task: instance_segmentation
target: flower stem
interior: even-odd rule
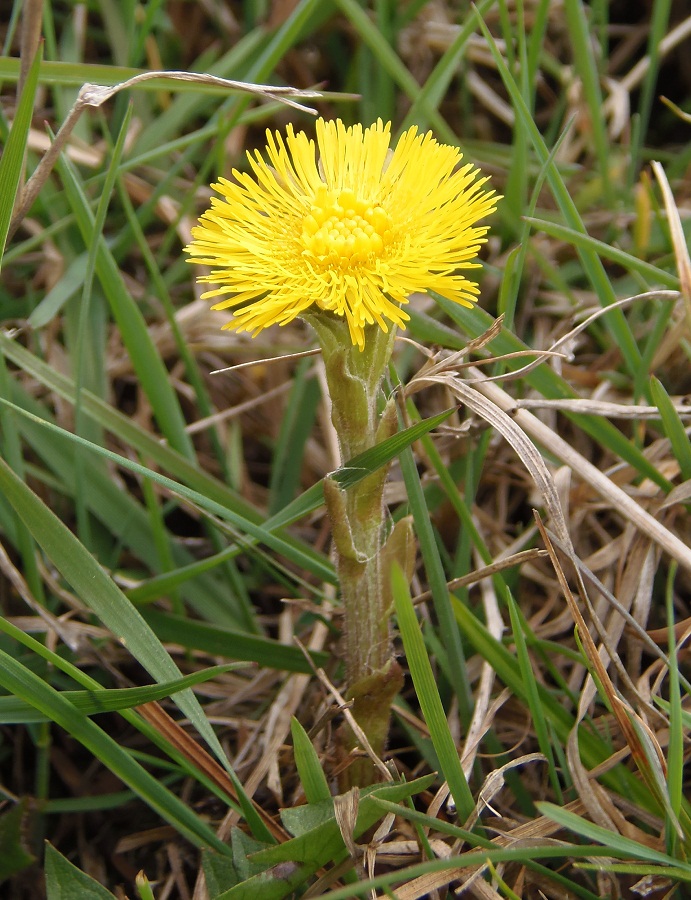
[[[348,698],[353,700],[352,713],[378,756],[382,754],[388,735],[391,703],[402,686],[402,672],[393,655],[391,631],[391,565],[395,559],[406,571],[412,568],[413,547],[412,528],[409,520],[402,520],[387,534],[383,493],[389,466],[383,466],[345,491],[333,480],[326,478],[324,492],[332,527],[333,543],[344,614],[344,642]],[[382,379],[391,354],[394,334],[386,334],[377,326],[367,327],[363,352],[351,343],[346,322],[334,316],[311,314],[305,317],[317,332],[321,344],[332,407],[332,419],[338,435],[343,464],[390,436],[396,429],[396,409],[390,400],[380,415],[378,409]],[[362,758],[348,768],[342,787],[366,784],[376,780],[376,770],[369,760]],[[345,749],[352,750],[357,742],[349,728],[344,737]]]

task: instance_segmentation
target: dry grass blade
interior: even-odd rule
[[[45,623],[46,632],[59,636],[66,646],[75,652],[79,649],[81,642],[80,633],[83,627],[79,624],[61,620],[38,603],[31,593],[24,577],[12,562],[1,541],[0,544],[0,571],[27,605]]]
[[[514,759],[491,772],[485,780],[478,794],[478,801],[472,817],[464,826],[471,830],[480,818],[484,810],[488,809],[498,815],[492,808],[492,803],[494,799],[503,789],[506,783],[505,774],[515,768],[535,762],[547,762],[546,757],[541,753],[535,752]]]
[[[659,58],[664,57],[691,35],[691,15],[673,28],[661,41],[658,50]],[[642,81],[651,64],[650,57],[646,55],[633,67],[621,81],[622,88],[629,92],[636,89]]]
[[[486,660],[482,666],[481,676],[476,693],[473,714],[467,732],[461,759],[465,776],[470,781],[471,775],[480,741],[491,725],[490,710],[496,712],[499,707],[491,702],[495,676],[494,668]],[[488,631],[499,642],[502,638],[505,628],[492,582],[487,580],[482,583],[483,604]],[[480,814],[476,807],[476,817]],[[473,827],[468,823],[466,827]]]
[[[678,208],[675,202],[665,171],[659,162],[653,160],[651,164],[662,193],[670,231],[680,282],[682,295],[685,303],[687,322],[687,330],[691,333],[691,260]],[[691,22],[691,18],[687,21]]]
[[[255,359],[250,360],[230,366],[210,371],[209,375],[214,375],[224,373],[237,372],[243,369],[251,368],[257,366],[264,366],[273,362],[284,362],[287,360],[291,360],[295,361],[307,357],[321,355],[321,348],[315,348],[310,350],[294,353],[280,355],[275,357]]]
[[[661,413],[657,407],[634,404],[622,404],[586,398],[556,400],[541,398],[531,398],[529,399],[517,399],[514,406],[518,409],[547,409],[569,411],[578,414],[588,414],[608,418],[628,420],[651,419],[659,419]],[[673,406],[681,418],[691,418],[691,405],[687,397],[680,397]]]
[[[423,371],[412,379],[405,389],[405,394],[409,396],[433,384],[440,384],[447,388],[454,396],[498,431],[513,448],[530,474],[541,495],[558,534],[565,543],[570,544],[568,529],[557,490],[541,455],[526,433],[495,399],[491,394],[483,396],[477,388],[482,385],[488,390],[494,389],[503,395],[503,391],[490,384],[486,384],[479,371],[473,367],[469,370],[471,375],[480,377],[473,379],[472,386],[457,377],[456,373],[449,369],[435,367],[435,374],[428,374]]]
[[[158,703],[152,701],[137,708],[141,715],[158,730],[161,735],[165,738],[196,767],[200,770],[234,801],[238,800],[237,793],[231,779],[221,766],[174,720],[168,715]],[[259,804],[254,803],[255,810],[271,834],[280,842],[290,839],[288,833],[268,815]]]
[[[473,585],[506,569],[523,565],[528,562],[542,558],[547,555],[545,550],[538,549],[530,549],[500,558],[488,565],[479,567],[466,575],[453,579],[447,583],[448,590],[452,591]],[[431,591],[426,591],[412,598],[415,605],[429,601],[432,597]]]
[[[666,765],[663,753],[655,736],[631,707],[622,699],[611,680],[602,656],[604,647],[598,651],[582,614],[569,587],[566,577],[547,533],[537,513],[536,518],[545,545],[549,551],[555,571],[577,628],[584,651],[594,674],[586,690],[582,693],[579,704],[579,717],[569,737],[567,749],[570,767],[581,798],[594,820],[603,827],[614,832],[625,833],[629,831],[625,818],[618,813],[604,791],[591,781],[581,764],[578,746],[578,725],[595,693],[595,677],[614,715],[638,768],[654,794],[658,794],[660,781],[652,768],[658,768],[663,778]],[[683,840],[683,832],[679,823],[674,818],[673,823],[679,835]]]
[[[495,384],[485,384],[478,369],[469,373],[478,377],[473,378],[472,390],[479,392],[508,415],[513,413],[513,421],[525,434],[530,436],[572,469],[575,474],[615,508],[618,513],[649,537],[682,566],[691,573],[691,548],[659,522],[624,491],[551,429],[526,410],[517,408],[514,399]],[[463,396],[469,396],[470,389],[466,386]],[[475,404],[479,413],[484,406]],[[568,537],[566,547],[571,543]],[[551,516],[553,510],[548,507]]]
[[[207,74],[178,71],[152,71],[141,73],[116,85],[108,86],[93,84],[84,84],[80,90],[78,96],[49,148],[42,158],[23,190],[11,221],[8,239],[14,234],[38,196],[54,167],[59,155],[84,111],[88,108],[98,108],[122,91],[148,81],[179,82],[213,86],[235,91],[242,91],[270,100],[275,100],[302,111],[316,115],[316,109],[297,103],[298,98],[315,99],[322,96],[321,91],[305,91],[289,87],[256,84],[231,80]]]
[[[359,789],[354,787],[346,793],[334,797],[334,814],[341,836],[351,858],[356,865],[360,864],[362,854],[354,838],[354,832],[357,820],[359,805]]]
[[[268,783],[275,795],[279,796],[281,792],[281,781],[278,769],[278,751],[289,735],[291,718],[296,712],[310,681],[310,675],[298,674],[289,677],[278,692],[267,713],[264,717],[261,741],[263,746],[262,756],[244,785],[246,792],[251,798],[268,773]],[[307,647],[308,651],[318,651],[323,649],[328,635],[328,625],[323,621],[316,621]],[[283,622],[288,623],[288,627],[282,630],[281,639],[284,644],[290,644],[294,638],[292,624],[292,611],[287,608],[281,618]]]

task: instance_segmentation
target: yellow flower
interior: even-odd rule
[[[469,164],[459,167],[462,155],[457,148],[438,143],[430,133],[420,134],[414,126],[404,133],[392,152],[390,146],[390,123],[347,127],[340,121],[316,121],[316,142],[288,126],[286,139],[267,130],[266,160],[259,152],[247,154],[252,173],[233,171],[234,182],[223,178],[211,187],[220,194],[192,231],[193,241],[186,249],[192,262],[212,266],[212,271],[198,280],[218,286],[202,297],[225,297],[213,309],[233,308],[235,318],[224,327],[256,333],[273,324],[285,325],[306,310],[324,310],[346,319],[353,344],[364,348],[364,326],[376,323],[387,332],[387,321],[402,328],[409,317],[401,308],[412,293],[432,290],[467,307],[476,299],[478,288],[458,271],[478,266],[473,261],[488,229],[475,223],[495,209],[496,194],[481,189],[487,178],[476,179],[479,171]]]

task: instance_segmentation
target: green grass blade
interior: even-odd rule
[[[98,424],[117,435],[122,442],[132,448],[141,456],[155,463],[180,481],[204,494],[215,497],[226,506],[256,523],[261,521],[260,513],[222,482],[203,472],[185,456],[174,450],[121,412],[88,391],[84,391],[82,397],[83,410]],[[76,402],[76,391],[73,381],[57,371],[6,335],[0,333],[0,348],[6,357],[49,389],[73,404]]]
[[[9,135],[5,143],[0,161],[0,269],[1,266],[15,202],[20,188],[24,165],[27,142],[32,119],[34,99],[38,81],[42,55],[42,45],[40,45],[27,76]]]
[[[574,56],[574,65],[583,86],[583,94],[589,113],[589,122],[600,172],[605,202],[611,206],[612,200],[612,190],[609,175],[610,151],[605,119],[602,114],[603,100],[600,84],[600,74],[597,69],[594,53],[592,31],[587,20],[588,9],[582,0],[565,0],[565,13]]]
[[[615,246],[596,239],[585,233],[559,223],[526,215],[524,221],[533,226],[535,230],[566,242],[582,250],[591,250],[599,256],[623,267],[628,271],[640,275],[650,287],[662,287],[674,290],[679,290],[679,278],[677,274],[666,271]]]
[[[133,421],[100,399],[84,390],[82,398],[83,408],[93,419],[118,436],[123,443],[132,447],[141,456],[152,461],[199,495],[214,498],[213,511],[224,510],[239,517],[234,522],[247,521],[256,532],[275,530],[319,507],[323,501],[321,484],[315,486],[302,497],[309,495],[306,512],[284,521],[285,510],[279,514],[280,520],[264,524],[261,514],[240,497],[227,485],[202,470]],[[0,333],[0,348],[9,359],[58,394],[73,403],[76,396],[72,382],[12,340]],[[334,582],[333,568],[322,555],[297,539],[287,538],[283,545],[290,559],[293,546],[299,550],[299,559],[311,558],[310,571],[315,567],[326,581]],[[109,451],[91,447],[97,452],[126,467],[130,466],[130,461],[118,456],[108,457]],[[49,425],[53,432],[75,442],[75,436]],[[150,470],[135,465],[134,471],[149,478]],[[180,486],[169,481],[166,485],[175,491]],[[47,424],[40,419],[35,419],[43,428]],[[250,533],[241,526],[238,530],[242,533]]]
[[[352,25],[363,42],[371,51],[379,65],[383,67],[411,101],[415,102],[419,97],[421,90],[420,86],[398,55],[377,29],[372,27],[372,23],[366,11],[354,0],[333,0]],[[445,141],[451,144],[457,144],[456,136],[434,107],[421,101],[420,105],[436,133]]]
[[[25,525],[16,516],[12,515],[15,523],[13,530],[13,544],[19,550],[21,557],[21,567],[28,586],[36,600],[41,603],[45,603],[45,593],[34,541]],[[0,411],[0,451],[19,478],[24,478],[26,468],[22,450],[20,433],[17,418],[11,410],[3,407]],[[0,396],[11,394],[13,382],[3,357],[0,361]]]
[[[508,606],[516,650],[516,655],[527,697],[527,702],[538,743],[540,750],[548,761],[548,772],[555,795],[561,803],[563,797],[561,787],[558,780],[553,750],[549,737],[549,730],[540,697],[532,663],[528,651],[524,629],[527,625],[521,616],[511,592],[507,591]]]
[[[65,305],[79,290],[84,283],[87,269],[88,253],[82,253],[72,260],[67,271],[63,276],[45,295],[30,314],[27,320],[28,326],[36,330],[43,328],[58,316]]]
[[[56,87],[68,87],[81,88],[86,82],[106,86],[116,86],[140,74],[147,74],[152,70],[124,66],[99,64],[69,61],[51,60],[41,62],[38,78],[38,83]],[[214,84],[192,83],[178,80],[172,81],[164,73],[159,77],[136,84],[129,89],[140,92],[155,93],[163,90],[177,93],[227,98],[230,88]],[[0,56],[0,82],[18,82],[20,69],[20,61],[17,57]],[[251,33],[252,43],[244,49],[244,55],[250,57],[257,47],[266,43],[266,32],[260,29]],[[312,7],[318,5],[318,0],[308,0]],[[312,10],[307,10],[308,18]]]
[[[0,489],[30,530],[34,538],[79,596],[158,682],[183,677],[176,665],[148,624],[115,584],[105,573],[93,557],[71,532],[12,471],[0,458]],[[175,702],[202,736],[228,773],[237,791],[245,815],[256,836],[271,837],[245,793],[199,703],[189,690],[176,695]],[[74,440],[88,446],[94,446],[74,435]]]
[[[73,534],[11,470],[4,460],[0,459],[0,489],[29,529],[37,542],[81,598],[156,680],[162,681],[182,678],[181,673],[154,633],[137,611]],[[175,700],[224,763],[225,756],[196,698],[187,690]]]
[[[675,597],[674,584],[678,565],[671,563],[666,586],[666,608],[668,625],[669,659],[669,739],[667,757],[667,792],[671,813],[666,824],[666,834],[667,848],[671,855],[688,857],[691,846],[691,823],[688,812],[688,807],[683,807],[684,789],[684,748],[685,738],[682,713],[683,707],[680,685],[677,642],[675,631]]]
[[[548,802],[537,802],[537,806],[541,814],[563,827],[589,840],[601,843],[614,854],[627,858],[641,859],[651,863],[667,866],[674,866],[683,877],[685,881],[691,882],[691,864],[677,860],[646,845],[597,825],[567,810]]]
[[[315,378],[309,375],[313,360],[305,359],[297,368],[293,377],[293,386],[288,399],[274,450],[269,488],[270,492],[268,508],[270,516],[276,514],[294,500],[299,490],[304,449],[313,426],[320,397],[319,385]]]
[[[514,654],[507,650],[500,641],[495,640],[484,625],[461,602],[455,601],[454,610],[464,635],[487,662],[491,665],[499,679],[528,706],[529,692],[523,680],[519,665]],[[537,687],[546,720],[561,744],[565,744],[575,723],[573,716],[550,691],[538,684]],[[644,808],[659,814],[659,808],[656,801],[638,777],[619,765],[614,773],[603,774],[603,780],[617,786],[615,790],[622,791]],[[606,740],[597,736],[595,732],[582,728],[579,733],[579,742],[581,758],[588,769],[594,768],[611,755],[613,748]]]
[[[156,153],[163,146],[188,128],[190,119],[198,115],[207,115],[213,124],[213,132],[218,137],[220,120],[226,114],[230,103],[242,103],[242,97],[235,96],[229,101],[229,90],[215,91],[215,95],[196,92],[177,93],[169,106],[149,122],[138,137],[134,149],[137,155]],[[260,53],[266,41],[266,33],[258,29],[244,36],[219,60],[212,60],[206,54],[191,65],[196,71],[206,71],[213,75],[238,79],[247,78],[246,71]],[[208,164],[213,165],[213,156]]]
[[[291,731],[296,765],[305,796],[308,803],[315,803],[331,800],[331,793],[322,766],[316,751],[306,731],[294,716],[291,720]]]
[[[60,428],[52,423],[39,418],[0,397],[0,403],[15,410],[42,427],[90,450],[97,454],[143,477],[151,479],[167,489],[192,501],[198,508],[228,523],[240,534],[247,535],[258,543],[264,543],[271,548],[324,580],[334,580],[333,568],[320,556],[309,554],[272,531],[247,519],[208,497],[203,495],[122,456],[92,443]],[[245,547],[251,542],[247,541]]]
[[[458,703],[462,722],[468,723],[470,719],[471,703],[471,693],[467,677],[465,658],[458,625],[454,617],[445,574],[431,522],[415,461],[411,450],[407,449],[400,455],[400,463],[420,548],[422,554],[442,637],[447,655],[450,681]]]
[[[191,459],[195,456],[192,442],[185,429],[185,421],[177,398],[170,384],[167,371],[152,340],[141,312],[128,291],[115,261],[101,235],[97,237],[96,273],[117,324],[142,387],[151,403],[154,414],[164,434],[174,449]],[[95,219],[74,168],[62,157],[59,167],[71,207],[75,213],[85,246],[90,246],[94,236]]]
[[[96,335],[97,328],[92,327],[93,286],[98,250],[103,237],[103,232],[119,163],[123,153],[132,112],[131,105],[127,111],[107,170],[103,189],[98,203],[93,225],[92,239],[88,249],[87,263],[80,302],[76,318],[76,335],[71,352],[76,392],[75,415],[75,432],[94,441],[101,439],[100,429],[95,429],[92,422],[83,416],[81,398],[84,386],[95,390],[94,382],[101,382],[101,364],[97,369],[94,363],[94,348],[98,348],[95,355],[102,360],[105,350],[103,333]],[[86,485],[82,479],[77,479],[75,486],[77,532],[85,545],[91,549],[91,529],[85,494]],[[75,448],[75,465],[79,468],[83,450]],[[69,306],[66,325],[68,330],[73,307]]]
[[[548,163],[547,179],[555,199],[569,227],[584,234],[587,232],[576,204],[562,178],[556,163],[549,159],[550,155],[540,132],[520,91],[495,43],[494,39],[482,20],[477,18],[491,51],[501,77],[514,105],[515,114],[521,117],[534,149],[541,163]],[[640,352],[625,318],[620,310],[614,310],[607,326],[616,345],[620,347],[631,377],[635,376],[640,364]],[[615,302],[616,296],[600,259],[591,249],[580,249],[578,255],[602,306],[607,306]]]
[[[211,418],[215,411],[210,400],[192,348],[185,339],[180,325],[168,286],[145,236],[144,229],[137,215],[122,178],[118,179],[119,196],[126,213],[131,233],[149,274],[152,292],[163,306],[166,318],[174,339],[177,354],[183,362],[188,381],[194,390],[195,398],[200,419]],[[223,475],[227,479],[227,469],[224,451],[215,428],[211,425],[207,432],[212,442],[215,455]],[[174,171],[170,171],[149,202],[150,207],[162,194],[174,192]],[[169,233],[176,237],[173,229],[169,229]]]
[[[461,26],[457,35],[443,54],[415,98],[399,130],[403,131],[415,124],[424,131],[430,124],[429,110],[437,110],[448,90],[450,83],[457,74],[462,57],[469,39],[476,29],[473,19],[469,15]],[[488,11],[496,0],[482,0],[477,5],[478,13],[483,16]]]
[[[163,642],[173,642],[191,650],[196,650],[212,655],[221,655],[232,659],[255,662],[264,667],[298,673],[310,674],[313,670],[298,647],[281,644],[274,640],[238,632],[216,624],[209,624],[192,620],[186,617],[144,608],[142,615]],[[322,652],[311,652],[310,656],[314,665],[323,667],[329,661],[329,655]]]
[[[685,427],[669,396],[660,381],[654,375],[649,382],[653,401],[659,410],[665,435],[670,442],[673,455],[679,464],[681,475],[684,481],[691,479],[691,443]]]
[[[470,816],[475,806],[474,800],[461,766],[458,751],[451,735],[415,612],[406,578],[400,568],[394,566],[392,577],[392,588],[397,618],[409,668],[424,717],[430,730],[430,735],[442,768],[441,775],[447,782],[462,821]]]
[[[359,891],[359,896],[366,897],[366,892],[378,888],[386,888],[397,883],[407,885],[416,878],[438,872],[453,871],[453,875],[459,875],[473,868],[485,866],[489,863],[512,862],[527,866],[528,860],[543,859],[558,859],[564,856],[585,858],[607,856],[607,849],[596,845],[543,845],[531,841],[529,849],[524,846],[475,850],[456,856],[424,862],[390,872],[329,892],[328,896],[335,900],[353,900],[354,892]],[[577,891],[570,888],[567,893],[560,893],[554,896],[585,896]],[[586,893],[589,900],[594,896]],[[392,892],[391,896],[395,898],[396,894]]]
[[[34,673],[0,649],[0,683],[8,691],[32,705],[74,737],[161,816],[196,845],[202,847],[212,848],[221,853],[228,854],[230,850],[216,836],[212,829],[198,818],[189,805],[179,799],[144,769],[122,748],[100,728],[59,693],[44,682]]]
[[[649,62],[641,87],[638,111],[638,122],[637,127],[632,133],[632,138],[630,150],[630,185],[633,183],[643,162],[642,157],[643,146],[646,138],[655,96],[656,87],[660,66],[660,46],[666,35],[672,6],[671,0],[655,0],[650,9],[650,21],[648,25],[648,36],[646,52]]]
[[[386,800],[377,798],[375,802],[383,810],[390,813],[394,813],[414,823],[417,827],[439,832],[451,836],[473,848],[484,848],[490,851],[496,850],[496,844],[476,831],[472,832],[437,817],[430,816],[413,808],[404,808],[398,807]],[[522,862],[526,867],[537,872],[563,886],[568,893],[583,900],[600,900],[597,895],[575,883],[571,879],[561,876],[527,856]]]
[[[61,696],[69,701],[82,713],[87,716],[133,708],[142,704],[167,698],[178,692],[210,680],[218,675],[236,668],[242,664],[226,664],[205,669],[182,678],[159,684],[130,688],[81,691],[61,691]],[[17,698],[2,696],[0,700],[0,723],[7,724],[47,721],[52,721],[33,706]]]
[[[95,552],[100,563],[109,569],[117,569],[121,564],[122,551],[129,549],[140,565],[154,573],[151,579],[162,578],[160,554],[147,512],[135,496],[124,490],[112,477],[112,473],[93,452],[87,452],[77,466],[71,434],[56,428],[52,430],[38,424],[47,414],[39,403],[22,392],[16,384],[12,395],[18,406],[36,417],[16,416],[19,435],[35,458],[44,464],[44,470],[32,465],[31,475],[52,490],[70,497],[74,496],[76,483],[80,478],[87,488],[85,498],[90,514],[103,527],[95,529],[99,534],[108,533],[110,540],[101,540]],[[207,573],[201,568],[192,584],[181,576],[180,585],[170,584],[171,589],[178,589],[186,601],[203,617],[231,627],[239,627],[243,620],[232,590],[221,580],[220,573]],[[182,541],[166,532],[158,536],[167,542],[166,551],[180,568],[187,569],[195,558]]]

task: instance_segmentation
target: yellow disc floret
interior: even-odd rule
[[[303,254],[311,258],[318,264],[346,268],[371,261],[373,257],[379,256],[392,239],[391,219],[383,208],[358,198],[352,190],[346,189],[336,192],[330,191],[325,187],[319,187],[309,211],[302,223]]]

